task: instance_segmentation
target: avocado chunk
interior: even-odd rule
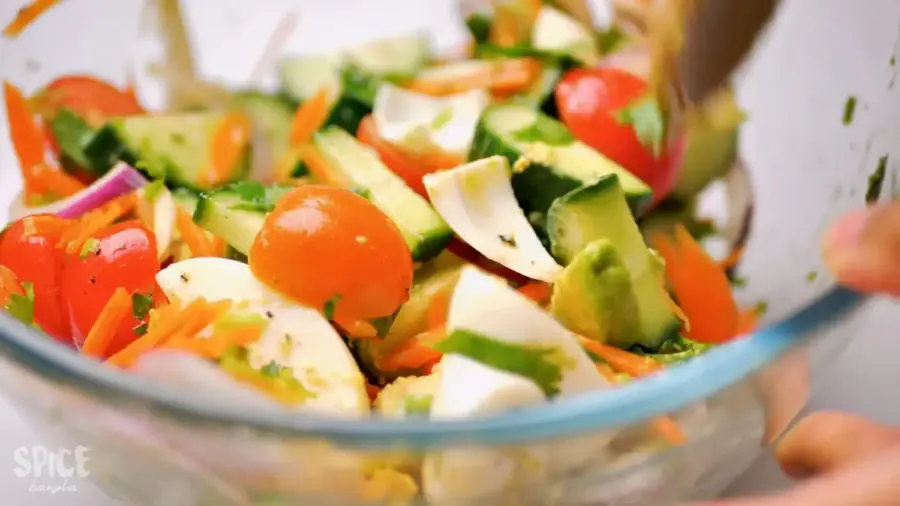
[[[575,328],[584,326],[593,331],[586,336],[624,347],[639,344],[648,349],[656,349],[681,324],[670,307],[670,300],[664,285],[664,265],[661,258],[647,247],[627,203],[625,194],[614,173],[588,186],[574,190],[554,202],[547,214],[547,229],[553,255],[566,267],[561,281],[556,284],[552,302],[554,314],[567,313],[580,321]],[[584,304],[595,302],[593,310],[578,316],[567,308],[578,295],[561,296],[572,291],[585,299]],[[611,268],[610,253],[599,255],[597,243],[600,239],[613,248],[619,261]],[[577,266],[579,262],[595,267],[589,269]],[[603,321],[612,318],[615,324]],[[633,298],[633,306],[627,299]]]
[[[551,302],[553,315],[569,329],[591,339],[621,346],[629,346],[640,333],[639,310],[632,283],[630,273],[609,238],[601,238],[589,244],[574,258],[554,285]]]

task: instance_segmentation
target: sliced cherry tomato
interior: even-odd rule
[[[62,287],[63,300],[70,320],[74,343],[80,347],[100,313],[117,288],[124,287],[135,298],[135,311],[124,319],[106,351],[111,356],[139,337],[141,325],[145,324],[147,319],[146,311],[152,301],[155,306],[163,299],[155,281],[160,265],[157,259],[157,248],[154,234],[138,221],[128,221],[112,225],[95,234],[85,244],[81,251],[69,256],[66,261]]]
[[[25,217],[11,224],[0,239],[0,263],[14,272],[21,283],[32,283],[34,292],[34,313],[35,323],[47,333],[63,343],[72,344],[67,318],[63,311],[60,294],[60,285],[63,275],[64,255],[57,246],[65,229],[72,226],[72,221],[45,214]]]
[[[414,156],[387,142],[379,136],[374,119],[370,116],[366,116],[360,123],[357,134],[359,141],[370,146],[375,149],[384,164],[392,171],[404,180],[408,186],[427,199],[427,193],[421,178],[430,173],[453,168],[464,162],[461,158],[449,155]]]
[[[269,214],[250,251],[249,264],[256,277],[271,287],[302,304],[334,313],[335,319],[370,319],[390,315],[407,299],[413,273],[413,263],[409,249],[399,228],[371,202],[349,190],[319,185],[310,185],[297,188],[277,202],[274,211]]]
[[[133,92],[128,89],[120,89],[113,85],[97,78],[85,75],[73,75],[59,78],[50,83],[39,96],[38,100],[41,106],[47,109],[44,114],[51,113],[59,108],[65,107],[84,116],[87,121],[91,123],[101,122],[105,117],[134,115],[146,113],[144,109],[137,100]]]
[[[625,168],[648,184],[654,190],[654,201],[658,202],[670,192],[677,181],[677,164],[672,162],[676,157],[666,148],[658,158],[641,143],[632,125],[621,123],[617,118],[617,113],[645,98],[649,89],[645,80],[621,69],[605,67],[576,69],[567,73],[557,86],[555,95],[560,117],[576,137]]]

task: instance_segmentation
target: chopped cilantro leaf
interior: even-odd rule
[[[652,153],[654,157],[659,157],[662,151],[666,133],[664,115],[657,101],[651,95],[640,100],[617,112],[616,119],[620,124],[631,125],[642,145]]]
[[[435,347],[439,352],[460,354],[487,366],[531,379],[549,398],[557,395],[562,377],[562,366],[560,362],[560,350],[553,347],[528,347],[499,341],[472,331],[457,329]]]
[[[404,410],[407,415],[428,415],[430,411],[433,400],[433,395],[427,395],[417,396],[409,394],[404,397]]]
[[[323,314],[327,320],[333,320],[337,303],[341,300],[342,296],[341,294],[335,294],[323,304]]]
[[[857,102],[856,96],[849,96],[846,101],[844,106],[843,121],[843,125],[849,125],[852,123]]]
[[[350,190],[357,194],[366,199],[371,199],[371,193],[370,189],[362,186],[355,185],[350,188]]]
[[[148,324],[146,323],[141,323],[132,329],[133,333],[138,336],[142,336],[146,334],[148,330]]]
[[[283,367],[278,364],[274,361],[270,361],[270,362],[261,368],[261,373],[266,376],[276,378],[280,377],[282,372]]]
[[[140,152],[145,154],[142,158],[135,163],[135,168],[143,171],[153,180],[165,178],[167,172],[165,159],[160,157],[147,156],[146,153],[153,153],[153,148],[149,140],[145,139],[140,148]]]
[[[78,256],[82,259],[86,258],[88,255],[98,253],[100,248],[100,241],[95,238],[88,238],[83,244]]]
[[[874,172],[868,176],[868,185],[865,197],[866,203],[873,203],[879,198],[883,185],[887,167],[888,157],[887,155],[880,157],[878,164]]]
[[[230,206],[231,209],[261,212],[271,212],[274,208],[277,201],[293,188],[286,186],[266,186],[256,181],[252,181],[248,180],[239,182],[228,186],[225,191],[230,191],[237,195],[240,201]]]
[[[396,313],[394,315],[390,315],[385,317],[378,318],[370,320],[370,322],[375,328],[377,333],[377,337],[384,338],[388,333],[395,319]]]
[[[810,271],[806,276],[806,280],[811,283],[817,280],[818,274],[816,271]]]
[[[148,315],[153,306],[153,301],[151,296],[138,293],[134,293],[132,296],[132,314],[136,320],[144,320]]]
[[[23,282],[21,287],[25,290],[25,295],[16,294],[12,294],[6,304],[5,309],[14,317],[23,323],[30,325],[34,325],[34,292],[33,283],[29,282]]]
[[[158,197],[165,187],[164,180],[162,179],[156,179],[147,184],[144,188],[144,195],[149,201],[153,202]]]
[[[558,122],[551,118],[541,115],[535,122],[513,133],[516,140],[524,142],[539,142],[553,146],[564,146],[573,143],[575,139],[571,133],[562,123]]]

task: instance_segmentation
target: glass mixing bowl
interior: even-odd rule
[[[763,448],[779,435],[802,408],[821,374],[852,337],[866,299],[836,286],[821,264],[819,242],[826,225],[844,212],[863,206],[868,192],[885,200],[900,191],[896,162],[887,163],[879,192],[867,189],[881,157],[895,158],[900,142],[900,94],[894,89],[899,3],[831,0],[786,0],[766,39],[737,79],[738,99],[749,116],[740,136],[741,163],[711,193],[706,207],[725,221],[730,241],[747,240],[745,257],[737,270],[747,283],[736,292],[742,304],[767,303],[765,327],[748,337],[647,380],[636,381],[609,392],[580,396],[484,419],[435,423],[421,421],[339,420],[253,410],[216,397],[196,395],[101,367],[0,314],[0,388],[41,436],[66,448],[91,447],[91,477],[105,492],[130,504],[385,504],[384,482],[359,480],[360,468],[382,459],[415,463],[423,454],[452,463],[458,497],[438,504],[668,505],[685,499],[713,497],[746,469]],[[235,86],[245,84],[269,34],[289,8],[301,13],[286,50],[316,52],[416,28],[432,31],[439,46],[450,48],[461,42],[463,31],[455,2],[438,1],[295,0],[195,0],[183,2],[200,74]],[[140,70],[161,51],[153,24],[141,22],[144,5],[136,0],[76,0],[62,3],[17,39],[0,45],[0,75],[30,92],[59,74],[86,71],[123,84],[129,72],[137,76],[142,100],[153,107],[162,104],[165,90]],[[527,461],[501,458],[528,449],[539,451],[575,444],[602,433],[616,433],[610,448],[557,475],[533,477],[501,490],[497,485],[511,473],[527,474]],[[689,442],[677,448],[635,448],[631,441],[650,418],[673,413],[685,426]],[[0,218],[19,187],[15,162],[6,135],[0,134]],[[856,116],[849,125],[842,121],[848,96],[856,96]],[[5,2],[0,19],[11,19],[18,2]],[[259,83],[271,87],[271,76],[262,74]]]

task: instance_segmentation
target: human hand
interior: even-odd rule
[[[811,415],[800,422],[776,446],[775,455],[784,471],[792,477],[813,479],[786,493],[770,497],[716,501],[704,506],[887,506],[900,504],[900,429],[882,425],[848,414],[824,412]],[[826,264],[841,283],[859,291],[900,296],[900,202],[894,204],[873,206],[848,214],[833,225],[826,236],[823,247]]]

